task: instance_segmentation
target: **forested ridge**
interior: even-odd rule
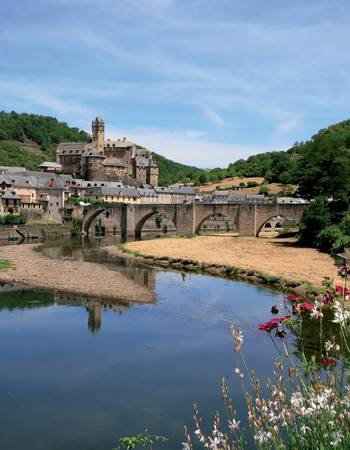
[[[159,184],[166,185],[178,182],[179,181],[198,181],[199,176],[205,171],[196,167],[190,166],[173,161],[163,156],[153,152],[153,156],[158,165],[159,169]]]
[[[23,166],[30,170],[37,170],[37,165],[46,160],[55,160],[55,150],[57,145],[61,142],[67,142],[88,141],[89,135],[84,131],[70,127],[64,122],[60,122],[55,118],[41,115],[11,112],[9,113],[2,111],[0,113],[0,165]]]

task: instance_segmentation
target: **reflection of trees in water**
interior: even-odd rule
[[[9,311],[31,309],[47,307],[51,306],[55,304],[65,306],[78,306],[85,308],[88,313],[88,328],[94,335],[100,330],[103,311],[108,310],[112,310],[118,314],[122,314],[129,309],[132,305],[105,299],[101,299],[71,294],[52,293],[48,292],[33,290],[23,290],[9,290],[0,292],[0,311],[8,310]]]
[[[331,309],[331,306],[327,307],[324,307],[322,311],[324,315],[322,321],[318,319],[312,319],[307,316],[303,317],[300,329],[300,336],[296,333],[299,333],[299,329],[294,331],[290,326],[288,331],[293,334],[295,338],[294,343],[296,353],[299,358],[303,352],[307,361],[311,361],[314,356],[318,362],[325,353],[324,344],[327,340],[333,342],[334,338],[335,343],[342,347],[339,324],[334,323],[332,322],[334,315]],[[346,359],[350,358],[346,348],[341,348],[340,352]]]
[[[46,307],[54,304],[54,297],[52,293],[43,292],[39,291],[25,290],[10,290],[6,291],[0,292],[0,311],[6,310],[10,311],[18,309],[20,310],[37,308],[42,307]]]

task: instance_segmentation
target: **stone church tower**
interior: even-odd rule
[[[93,142],[96,142],[96,147],[98,151],[103,151],[104,147],[105,133],[105,124],[103,119],[101,116],[97,116],[95,120],[92,121],[92,138]]]

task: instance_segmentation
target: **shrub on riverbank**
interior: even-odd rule
[[[334,205],[330,204],[327,199],[319,197],[310,206],[305,213],[299,230],[300,243],[307,246],[315,247],[324,252],[334,255],[343,251],[345,247],[350,246],[350,212],[340,214],[336,209]]]
[[[0,215],[0,225],[14,225],[25,224],[26,222],[26,218],[21,215],[7,214],[3,214],[5,215]]]
[[[81,233],[82,231],[82,224],[83,222],[81,218],[73,218],[72,221],[70,231],[72,236],[75,236]]]

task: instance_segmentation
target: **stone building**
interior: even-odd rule
[[[88,180],[103,181],[115,181],[130,185],[139,186],[143,184],[148,184],[152,186],[158,186],[158,181],[159,169],[152,157],[152,153],[146,149],[129,141],[125,137],[114,141],[109,139],[105,140],[105,125],[101,116],[92,121],[92,137],[91,142],[65,143],[58,144],[56,155],[57,163],[62,166],[62,172],[68,174]]]
[[[6,189],[4,190],[0,189],[0,214],[8,214],[6,213],[14,214],[19,213],[21,204],[21,198],[16,191],[10,189]]]
[[[47,218],[58,222],[62,222],[61,212],[67,200],[71,194],[69,187],[73,180],[72,176],[47,172],[25,171],[21,172],[17,171],[11,171],[12,167],[3,168],[3,174],[0,174],[0,190],[6,190],[6,193],[13,189],[18,196],[16,204],[10,206],[16,206],[20,205],[20,212],[18,208],[11,208],[9,212],[20,213],[28,218],[39,218],[43,216]],[[13,200],[9,196],[8,201]],[[8,212],[8,207],[4,212]],[[5,198],[5,207],[6,205],[6,196]]]

